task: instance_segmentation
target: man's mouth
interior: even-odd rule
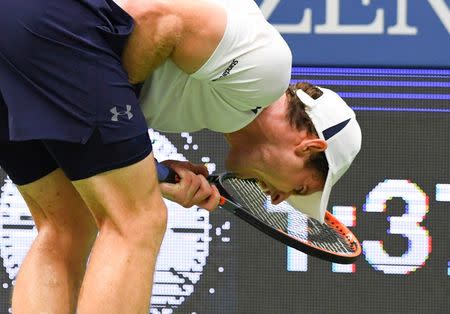
[[[261,189],[263,193],[270,197],[273,204],[277,204],[281,202],[281,194],[276,191],[277,190],[271,189],[270,189],[268,184],[261,180],[258,180],[258,184]]]
[[[250,176],[242,174],[237,174],[239,178],[246,179],[255,179],[259,187],[263,193],[270,197],[272,203],[276,205],[282,201],[282,193],[280,193],[274,188],[263,180],[254,176]]]

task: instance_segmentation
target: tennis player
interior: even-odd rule
[[[291,204],[318,220],[323,220],[332,185],[345,173],[361,147],[361,132],[352,109],[333,91],[303,83],[289,86],[292,57],[289,47],[277,31],[266,20],[253,0],[214,0],[207,5],[201,1],[194,4],[183,1],[174,7],[175,14],[166,16],[163,20],[174,28],[164,40],[169,58],[157,65],[148,54],[151,50],[146,35],[152,27],[139,23],[124,54],[124,63],[132,80],[139,82],[145,79],[140,96],[140,102],[149,127],[166,132],[189,132],[207,129],[224,133],[230,146],[227,162],[227,168],[243,177],[257,178],[275,204],[287,199]],[[217,205],[216,190],[205,180],[206,169],[187,163],[172,162],[168,162],[185,180],[176,185],[160,184],[165,196],[187,207],[197,204],[208,209]],[[192,20],[185,18],[184,12],[186,5],[197,13]],[[203,21],[201,12],[206,11],[214,17],[213,22],[206,13]],[[183,169],[183,164],[189,170],[193,170],[190,177]],[[192,174],[202,174],[196,177]]]
[[[353,113],[335,93],[308,85],[288,86],[291,68],[291,52],[279,33],[265,20],[255,3],[250,0],[170,0],[116,0],[43,0],[27,1],[5,0],[0,13],[0,27],[5,36],[0,36],[0,165],[17,185],[29,207],[39,232],[19,272],[13,296],[13,313],[71,313],[77,308],[77,313],[148,313],[154,267],[166,224],[166,211],[156,179],[147,126],[166,131],[192,131],[205,128],[225,133],[231,147],[227,167],[241,175],[258,178],[276,203],[286,198],[295,201],[302,195],[313,196],[311,215],[320,216],[321,205],[327,202],[331,186],[350,164],[359,149],[361,136]],[[182,179],[178,185],[161,185],[164,194],[186,206],[198,204],[208,209],[216,208],[219,198],[217,189],[206,182],[204,167],[172,162]],[[145,81],[141,95],[142,111],[129,81],[134,84]],[[90,252],[89,264],[84,279],[85,263]],[[98,228],[99,234],[91,249]]]

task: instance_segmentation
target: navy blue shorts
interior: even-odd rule
[[[0,91],[9,110],[9,134],[7,138],[5,132],[0,132],[0,138],[17,141],[41,139],[51,139],[77,143],[86,143],[95,130],[99,131],[104,142],[111,143],[127,139],[146,132],[147,126],[133,87],[128,81],[127,74],[121,65],[121,54],[127,39],[133,28],[133,19],[111,0],[2,0],[0,14]]]
[[[0,140],[0,166],[15,184],[20,185],[31,183],[49,174],[58,168],[62,169],[68,178],[73,181],[88,178],[94,175],[133,164],[142,160],[151,153],[152,147],[148,132],[127,139],[112,143],[104,142],[97,128],[86,143],[74,143],[56,140],[34,140],[20,141]],[[0,93],[0,128],[8,128],[7,111]]]
[[[95,174],[134,163],[144,158],[151,152],[151,144],[148,136],[146,123],[138,102],[133,86],[129,84],[127,75],[120,63],[121,54],[127,39],[133,28],[132,18],[111,0],[2,0],[0,15],[0,137],[0,165],[18,185],[35,181],[59,167],[73,180],[86,178]]]

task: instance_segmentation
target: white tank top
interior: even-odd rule
[[[192,75],[182,71],[170,60],[166,61],[154,71],[151,77],[144,83],[140,98],[141,106],[150,128],[168,132],[191,132],[203,129],[226,133],[241,129],[253,120],[261,110],[279,98],[289,85],[292,62],[292,54],[286,43],[279,33],[266,21],[258,7],[253,0],[212,0],[224,6],[227,12],[227,26],[223,37],[215,51],[204,65]]]

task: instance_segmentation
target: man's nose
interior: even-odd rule
[[[272,204],[276,205],[282,202],[288,198],[291,193],[290,192],[286,192],[275,191],[271,192],[270,191],[271,200]]]

